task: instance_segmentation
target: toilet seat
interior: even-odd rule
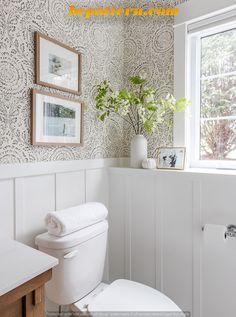
[[[87,309],[89,313],[93,316],[93,312],[161,312],[175,312],[174,316],[184,316],[179,307],[170,299],[162,293],[152,288],[142,284],[128,280],[121,279],[115,281],[108,286],[101,292],[98,293],[97,296],[93,297],[90,303],[88,303]],[[74,305],[76,308],[76,303]]]

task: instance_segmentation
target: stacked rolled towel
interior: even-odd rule
[[[103,204],[95,202],[83,204],[77,206],[62,210],[50,212],[46,215],[45,221],[46,227],[49,233],[56,236],[63,236],[71,233],[91,225],[101,221],[105,219],[108,214],[108,210]]]

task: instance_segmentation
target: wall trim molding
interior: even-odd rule
[[[24,177],[28,177],[36,175],[42,175],[75,171],[87,169],[93,169],[111,167],[123,167],[128,166],[129,158],[106,158],[104,159],[93,159],[83,160],[61,161],[40,162],[28,163],[8,164],[4,164],[0,165],[0,180],[14,178]]]
[[[163,174],[170,175],[175,175],[177,176],[185,174],[185,175],[189,175],[189,177],[196,175],[196,177],[202,177],[202,175],[213,175],[217,176],[219,175],[220,177],[224,175],[226,176],[230,176],[235,177],[236,175],[236,170],[230,169],[217,169],[211,168],[213,169],[207,168],[187,168],[183,170],[179,170],[159,169],[141,169],[143,168],[138,169],[130,168],[126,166],[123,169],[120,165],[119,167],[109,167],[109,172],[112,174],[136,175],[143,174],[143,175],[147,174],[152,175],[158,175],[158,176]]]
[[[179,15],[175,17],[174,25],[177,26],[186,23],[194,22],[204,18],[208,18],[221,13],[232,10],[236,8],[235,1],[236,0],[228,0],[220,1],[210,0],[203,2],[202,2],[198,0],[192,0],[183,3],[178,6],[180,10],[180,14]]]

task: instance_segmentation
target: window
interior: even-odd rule
[[[191,146],[190,150],[191,154],[191,166],[198,166],[228,168],[236,168],[236,25],[231,24],[222,26],[209,30],[199,31],[189,35],[190,51],[190,93],[192,104],[191,127],[190,131],[191,137]]]

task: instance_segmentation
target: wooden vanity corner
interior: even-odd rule
[[[15,241],[0,241],[0,317],[45,317],[45,303],[44,286],[52,277],[52,268],[58,264],[58,260],[39,251]]]
[[[45,283],[51,279],[52,275],[52,268],[25,283],[12,290],[5,294],[0,297],[0,317],[45,317],[45,308],[44,287]]]

